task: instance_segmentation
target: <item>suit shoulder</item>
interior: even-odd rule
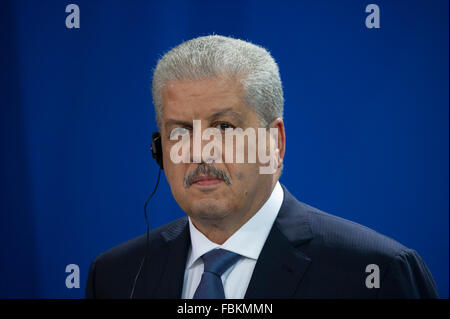
[[[143,234],[118,245],[102,253],[96,258],[94,262],[101,260],[104,261],[112,260],[133,258],[135,256],[142,258],[145,249],[147,234]],[[149,232],[149,244],[150,248],[157,242],[170,238],[174,233],[184,228],[187,222],[187,217],[181,218],[161,226]]]
[[[302,203],[304,210],[308,212],[312,230],[315,235],[319,238],[323,246],[334,249],[351,250],[366,255],[383,255],[384,257],[391,258],[411,250],[395,240],[361,224],[327,213],[306,204]]]
[[[90,267],[86,292],[86,296],[90,298],[128,298],[134,282],[141,269],[144,256],[148,256],[148,260],[150,266],[153,258],[157,259],[159,254],[163,251],[168,240],[177,236],[186,226],[187,218],[181,218],[149,232],[149,244],[148,255],[145,255],[147,238],[145,234],[130,240],[112,248],[101,254],[95,258]]]
[[[433,297],[437,296],[434,282],[430,272],[416,251],[408,248],[396,241],[367,227],[354,222],[322,211],[299,201],[285,190],[285,198],[277,220],[277,225],[288,240],[298,251],[309,259],[308,275],[303,276],[303,293],[314,298],[402,298]],[[368,265],[377,266],[381,289],[376,290],[367,289],[367,269]]]
[[[318,251],[332,255],[342,255],[366,257],[379,257],[385,260],[392,258],[410,250],[398,242],[367,227],[352,221],[321,211],[321,210],[299,201],[284,188],[284,200],[282,206],[278,215],[277,222],[280,228],[289,240],[294,243],[304,241],[306,238],[311,240],[311,247]]]

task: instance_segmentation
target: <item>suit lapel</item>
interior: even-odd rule
[[[150,256],[154,256],[155,260],[148,269],[151,273],[148,274],[146,284],[148,288],[148,295],[144,298],[156,298],[181,299],[186,262],[189,249],[190,241],[189,226],[188,228],[187,217],[179,220],[165,231],[161,233],[162,238],[159,242],[158,247],[153,248]]]
[[[304,273],[305,273],[311,260],[306,256],[294,247],[289,242],[278,229],[277,227],[273,227],[265,244],[256,265],[245,296],[246,299],[270,298],[291,298],[294,294]]]
[[[302,278],[306,271],[311,261],[312,260],[297,248],[313,238],[308,219],[307,213],[302,205],[283,187],[284,193],[284,199],[276,220],[257,261],[254,271],[245,296],[246,299],[269,298],[292,298],[299,286]]]

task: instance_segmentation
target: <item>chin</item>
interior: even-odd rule
[[[195,203],[192,208],[191,213],[194,218],[198,218],[211,220],[218,219],[222,219],[229,215],[232,212],[229,208],[219,204],[214,200],[202,200]]]

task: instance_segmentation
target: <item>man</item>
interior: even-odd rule
[[[281,174],[286,144],[283,117],[283,92],[277,64],[265,49],[244,41],[220,36],[205,36],[185,42],[170,51],[158,62],[153,79],[153,94],[157,124],[160,131],[161,163],[175,199],[188,216],[170,223],[150,232],[148,243],[145,235],[129,241],[98,256],[91,265],[87,287],[87,297],[92,298],[405,298],[437,298],[436,287],[429,270],[416,252],[363,226],[325,213],[298,201],[278,181]],[[194,136],[211,128],[223,136],[234,130],[247,138],[243,150],[245,161],[224,160],[232,151],[238,157],[238,145],[232,149],[225,147],[225,151],[200,153]],[[269,151],[271,173],[260,173],[266,162],[259,155],[256,161],[251,161],[251,151]],[[193,146],[184,153],[183,161],[173,159],[179,154],[179,136],[185,137],[184,146]],[[250,133],[262,129],[257,145]],[[201,138],[201,148],[205,148],[208,140]],[[223,146],[224,140],[219,138],[215,146]],[[145,250],[148,256],[143,260]]]

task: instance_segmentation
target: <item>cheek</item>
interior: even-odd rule
[[[185,209],[185,203],[190,199],[186,197],[186,190],[183,183],[184,181],[184,170],[183,165],[169,163],[167,168],[165,170],[166,178],[173,196],[176,201],[182,209]]]
[[[223,169],[230,176],[232,181],[232,185],[230,186],[234,186],[242,184],[246,175],[246,169],[247,164],[226,163],[224,167],[220,168]]]
[[[245,164],[235,164],[228,167],[230,173],[233,181],[235,185],[238,185],[242,187],[247,187],[251,184],[257,182],[258,177],[259,173],[259,164],[255,163],[247,163]]]
[[[178,187],[183,187],[184,173],[184,169],[183,164],[175,164],[173,163],[169,160],[164,163],[165,167],[164,171],[166,176],[167,180],[171,187],[180,188]]]

